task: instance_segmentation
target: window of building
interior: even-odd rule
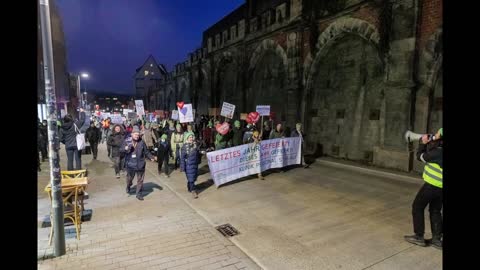
[[[148,76],[149,72],[150,71],[146,70],[144,72],[144,76]]]

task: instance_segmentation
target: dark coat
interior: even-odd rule
[[[180,164],[180,166],[181,170],[185,172],[188,182],[195,182],[198,176],[198,165],[200,161],[200,154],[198,146],[192,147],[189,153],[187,155],[187,144],[184,144],[181,149]]]
[[[132,171],[145,171],[146,162],[145,161],[145,156],[149,159],[154,159],[153,155],[151,154],[143,140],[139,139],[135,148],[130,142],[125,141],[122,145],[120,149],[121,153],[125,153],[126,154],[125,158],[125,162],[127,170]],[[126,146],[130,146],[128,150],[124,150]],[[134,154],[137,157],[133,157]]]
[[[173,155],[172,152],[172,150],[169,141],[165,140],[165,141],[163,144],[160,139],[155,146],[158,148],[157,153],[157,158],[159,162],[165,159],[169,159],[168,158]]]
[[[86,131],[86,140],[90,142],[91,144],[94,143],[94,144],[98,143],[101,139],[101,130],[96,127],[89,127]]]
[[[232,130],[232,145],[235,146],[241,145],[243,142],[243,132],[241,128],[237,128],[235,126]]]
[[[120,149],[125,140],[125,136],[122,128],[120,125],[121,131],[118,133],[114,132],[108,137],[107,144],[108,145],[112,147],[111,149],[112,157],[117,157],[121,155]]]
[[[77,132],[74,125],[74,122],[67,122],[62,125],[60,131],[60,142],[64,143],[66,148],[70,148],[77,147],[77,142],[76,140]],[[75,124],[76,124],[78,128],[80,128],[79,121],[76,121]]]

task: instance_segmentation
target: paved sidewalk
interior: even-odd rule
[[[261,269],[231,242],[225,238],[181,199],[162,184],[155,172],[156,164],[148,162],[144,185],[145,201],[138,201],[133,193],[129,197],[125,192],[125,177],[116,180],[111,163],[106,156],[105,144],[99,146],[99,160],[93,160],[91,155],[83,156],[82,161],[89,171],[89,177],[93,180],[88,187],[89,199],[85,200],[85,208],[92,211],[91,220],[82,223],[81,240],[76,240],[74,226],[65,226],[67,249],[67,254],[58,258],[48,259],[52,253],[52,247],[48,247],[48,236],[50,228],[38,228],[38,269],[174,269],[178,270],[183,269]],[[49,163],[43,163],[38,182],[38,213],[39,225],[48,216],[50,204],[47,195],[43,190],[49,179],[47,168]],[[60,151],[62,168],[65,168],[66,159],[64,147]]]
[[[165,186],[173,190],[214,226],[230,223],[241,233],[230,239],[262,268],[275,270],[310,269],[349,269],[353,270],[374,269],[408,269],[435,270],[442,269],[442,252],[432,247],[419,247],[403,241],[403,235],[413,233],[411,210],[411,205],[423,182],[422,178],[371,168],[354,167],[318,160],[309,169],[295,168],[283,173],[266,173],[265,180],[251,177],[215,188],[204,157],[197,183],[202,189],[197,200],[193,200],[186,190],[184,175],[175,174],[170,178],[161,180]],[[430,226],[427,208],[426,211],[426,238],[430,238]]]

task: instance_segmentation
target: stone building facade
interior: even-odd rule
[[[282,122],[291,127],[298,121],[304,123],[307,135],[307,144],[321,144],[324,154],[338,158],[353,160],[404,171],[420,170],[420,166],[409,151],[403,137],[407,128],[419,132],[433,132],[442,126],[442,0],[249,0],[203,32],[202,47],[189,54],[186,61],[176,65],[173,71],[166,74],[157,93],[151,93],[150,98],[158,96],[151,109],[173,110],[177,101],[191,102],[199,114],[206,114],[210,107],[220,107],[223,101],[235,104],[237,119],[240,113],[254,111],[257,104],[269,104],[275,113],[275,122]]]

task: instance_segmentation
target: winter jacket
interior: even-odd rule
[[[285,135],[283,131],[281,132],[276,131],[278,130],[272,130],[272,132],[270,134],[269,139],[275,139],[285,137]]]
[[[228,139],[227,135],[224,136],[217,132],[215,139],[215,150],[218,150],[227,148],[227,143]]]
[[[174,132],[171,136],[171,140],[170,142],[174,157],[176,159],[176,152],[177,146],[180,150],[183,145],[184,140],[183,133],[184,132],[178,133],[179,132]]]
[[[86,140],[90,142],[91,144],[93,143],[97,143],[100,141],[101,137],[101,131],[96,127],[89,127],[86,131],[85,137],[86,135]]]
[[[144,129],[143,133],[143,137],[142,138],[147,146],[148,148],[153,147],[157,140],[157,138],[154,131],[150,129]]]
[[[434,163],[438,164],[442,169],[443,167],[443,150],[442,146],[439,146],[435,145],[432,147],[427,144],[424,144],[420,143],[417,153],[417,159],[420,161],[427,163]]]
[[[171,156],[173,156],[172,151],[170,144],[166,139],[163,143],[160,141],[157,142],[156,147],[158,148],[157,153],[157,158],[160,163],[161,161],[162,160],[167,159]]]
[[[60,140],[65,146],[66,148],[70,148],[77,147],[77,142],[76,140],[77,132],[75,128],[75,124],[79,129],[79,121],[74,121],[76,122],[68,122],[63,124],[60,130],[60,137],[59,135]]]
[[[232,130],[232,145],[235,146],[241,145],[243,142],[243,134],[242,129],[234,127]]]
[[[137,142],[136,147],[133,146],[133,142],[124,141],[120,149],[121,153],[125,153],[125,162],[127,170],[132,171],[144,171],[146,166],[145,157],[149,159],[154,159],[153,155],[151,154],[143,140],[139,139]],[[127,151],[125,148],[127,145],[129,148]]]
[[[112,157],[116,157],[120,156],[121,152],[120,149],[125,140],[125,135],[120,125],[121,131],[118,133],[114,132],[108,137],[107,144],[108,145],[112,147],[111,149]]]
[[[180,165],[181,170],[185,172],[188,182],[195,182],[198,176],[198,165],[200,161],[200,154],[198,146],[194,143],[195,144],[192,144],[187,143],[183,145],[181,150]]]

